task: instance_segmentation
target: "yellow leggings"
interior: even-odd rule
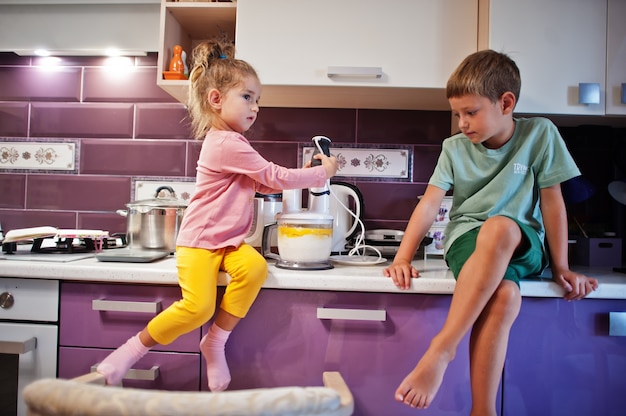
[[[214,250],[184,247],[177,247],[176,255],[179,283],[182,293],[182,299],[175,302],[151,320],[147,325],[148,332],[153,339],[160,344],[165,345],[170,343],[180,336],[193,330],[208,322],[215,313],[218,274],[221,269],[229,274],[231,279],[226,288],[220,307],[223,310],[239,318],[244,318],[258,294],[267,276],[268,270],[266,260],[252,247],[245,243],[237,248],[230,247]]]

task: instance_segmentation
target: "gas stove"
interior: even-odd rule
[[[95,230],[56,230],[55,235],[42,235],[28,239],[21,239],[13,242],[9,234],[2,244],[2,252],[0,256],[0,260],[66,262],[93,257],[104,249],[124,247],[125,239],[119,239],[114,236],[109,236],[107,232]]]
[[[33,239],[31,244],[20,244],[20,246],[28,246],[31,253],[49,253],[53,254],[58,253],[84,253],[95,252],[98,246],[106,242],[97,241],[92,238],[60,238],[49,237],[45,238],[37,238]],[[7,254],[15,254],[18,250],[18,243],[16,242],[2,243],[2,251]],[[48,243],[46,240],[54,240]]]

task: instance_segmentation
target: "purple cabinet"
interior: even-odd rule
[[[316,319],[316,308],[319,303],[336,298],[336,293],[300,290],[284,290],[262,289],[248,314],[238,325],[232,333],[226,347],[227,358],[232,380],[229,389],[241,389],[259,387],[322,385],[322,375],[329,335],[324,326],[324,322]],[[202,389],[207,390],[206,370],[202,368]],[[202,333],[206,333],[206,325]]]
[[[394,392],[401,381],[415,365],[446,318],[451,296],[427,295],[286,290],[263,289],[247,316],[232,334],[226,347],[227,357],[232,376],[231,389],[296,385],[322,385],[321,375],[324,370],[340,371],[355,396],[355,415],[415,415],[416,410],[394,401]],[[457,356],[449,367],[438,395],[430,408],[419,412],[423,415],[449,415],[468,414],[471,406],[468,357],[468,342],[467,337],[460,346]],[[204,367],[201,385],[203,390],[208,389]]]
[[[133,366],[133,371],[123,380],[123,387],[129,387],[151,389],[186,391],[198,391],[200,375],[200,354],[172,352],[161,352],[151,351]],[[72,378],[86,373],[94,364],[102,361],[112,350],[106,349],[93,348],[59,347],[59,378]]]
[[[523,298],[521,313],[512,329],[503,378],[503,405],[507,416],[563,415],[590,416],[624,414],[626,407],[626,336],[609,336],[609,312],[626,312],[626,300],[607,300],[587,299],[575,302],[568,302],[561,299]]]
[[[180,288],[176,286],[167,286],[79,283],[62,282],[61,289],[60,318],[60,345],[69,346],[116,348],[144,328],[151,318],[180,298]],[[200,330],[183,335],[169,345],[154,347],[155,351],[199,352]]]
[[[59,378],[71,378],[91,371],[92,366],[104,359],[109,353],[143,328],[153,316],[180,298],[180,288],[176,286],[163,286],[61,282],[59,337]],[[155,347],[134,366],[122,383],[126,386],[174,390],[198,390],[200,385],[200,357],[199,344],[201,331],[198,329],[180,337],[169,345]]]

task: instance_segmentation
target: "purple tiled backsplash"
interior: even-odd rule
[[[77,140],[77,169],[69,172],[0,171],[0,224],[4,230],[45,225],[67,228],[103,229],[115,233],[126,232],[126,220],[115,212],[132,200],[132,178],[171,178],[175,180],[188,180],[194,177],[201,143],[192,139],[186,109],[156,85],[156,54],[134,59],[134,65],[123,74],[108,72],[103,58],[66,57],[58,67],[44,69],[39,58],[27,58],[0,52],[0,138],[7,140]],[[368,229],[379,228],[404,229],[419,196],[423,193],[438,156],[442,140],[450,135],[451,115],[446,111],[416,111],[339,109],[262,108],[257,121],[247,135],[254,147],[267,159],[288,167],[298,167],[300,146],[310,143],[311,137],[322,134],[341,145],[379,147],[400,146],[413,150],[412,167],[410,180],[361,179],[348,181],[357,185],[363,194],[365,203],[365,224]]]
[[[0,223],[5,231],[16,228],[48,225],[66,228],[88,228],[105,229],[113,233],[126,232],[126,220],[115,212],[131,200],[132,179],[154,177],[176,180],[194,177],[200,143],[192,139],[186,109],[156,85],[156,55],[136,59],[134,67],[122,75],[108,72],[103,58],[67,57],[56,68],[44,68],[38,58],[26,58],[0,52],[0,137],[7,139],[78,139],[77,171],[65,173],[20,172],[6,171],[0,173]],[[403,229],[429,177],[439,152],[441,142],[450,132],[450,112],[334,109],[262,108],[258,120],[247,135],[254,147],[267,159],[288,167],[298,167],[299,145],[308,144],[313,136],[322,134],[343,145],[414,146],[413,175],[410,181],[378,181],[369,179],[353,181],[364,194],[366,227]]]

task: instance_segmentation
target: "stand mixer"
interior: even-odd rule
[[[277,223],[266,225],[263,233],[262,252],[265,257],[277,260],[276,267],[287,269],[310,270],[321,270],[334,268],[329,259],[332,247],[333,227],[333,217],[330,213],[330,195],[329,180],[326,185],[309,189],[309,198],[308,209],[302,208],[302,193],[300,189],[283,191],[282,212],[277,215]],[[316,136],[312,139],[315,144],[316,148],[313,156],[321,152],[330,157],[330,139],[324,136]],[[270,233],[273,228],[277,228],[278,255],[270,252]],[[311,158],[311,166],[316,166],[322,164],[319,159]]]

